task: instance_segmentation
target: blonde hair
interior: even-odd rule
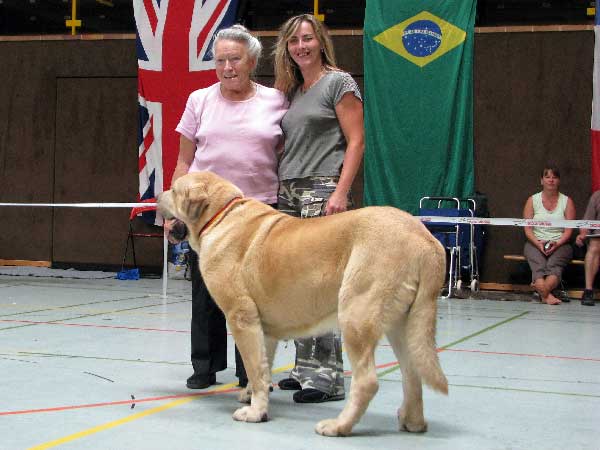
[[[336,63],[332,41],[326,27],[312,15],[308,14],[302,14],[289,19],[281,26],[273,53],[274,57],[275,79],[274,87],[280,90],[290,97],[293,93],[304,81],[303,77],[299,68],[290,55],[287,46],[289,40],[303,21],[312,25],[315,35],[321,46],[321,53],[322,63],[326,70],[339,70]]]

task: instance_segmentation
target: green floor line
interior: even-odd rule
[[[566,396],[579,397],[596,398],[600,398],[600,395],[565,392],[552,391],[548,391],[528,389],[524,389],[504,387],[484,386],[480,385],[458,384],[449,383],[448,386],[451,387],[457,387],[472,388],[488,390],[511,391],[526,393],[542,394],[546,394]],[[379,382],[394,383],[402,383],[402,380],[398,379],[380,379]]]
[[[472,334],[455,341],[439,348],[439,351],[442,351],[477,336],[510,322],[520,318],[530,313],[528,311],[524,311],[524,312],[504,320],[481,330]]]
[[[476,332],[450,343],[443,346],[438,349],[440,352],[451,347],[468,340],[476,336],[480,335],[493,329],[520,318],[529,313],[529,311],[526,311],[516,315]],[[384,371],[378,373],[378,379],[392,372],[399,370],[400,366],[397,364]]]
[[[118,302],[131,300],[146,299],[150,297],[150,295],[143,295],[139,296],[129,297],[124,298],[107,300],[102,300],[85,303],[70,305],[66,305],[36,310],[26,311],[22,311],[14,313],[4,314],[0,314],[0,318],[13,316],[27,314],[59,310],[64,309],[74,308],[82,306],[87,306],[99,304],[106,304],[114,302]]]
[[[491,390],[508,391],[512,391],[525,393],[544,394],[559,395],[564,396],[579,397],[596,398],[600,398],[600,395],[577,393],[573,393],[553,391],[548,391],[528,389],[511,388],[505,387],[483,386],[474,385],[454,384],[449,384],[449,386],[456,387],[474,388],[481,389]]]
[[[8,330],[21,328],[33,326],[46,325],[48,324],[64,322],[86,318],[94,317],[109,314],[115,314],[127,311],[130,311],[158,306],[171,305],[181,303],[189,303],[189,300],[182,300],[180,301],[171,302],[165,303],[163,302],[154,304],[138,306],[119,310],[106,311],[92,314],[81,315],[69,318],[58,319],[54,320],[47,320],[40,323],[24,324],[7,327],[0,328],[0,331],[4,331]]]

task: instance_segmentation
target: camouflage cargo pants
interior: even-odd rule
[[[342,351],[341,337],[339,333],[328,333],[321,336],[301,339],[294,341],[296,348],[295,368],[290,372],[290,377],[300,382],[302,389],[312,388],[326,393],[334,397],[344,396],[344,385]],[[278,198],[278,210],[295,217],[308,218],[324,215],[327,201],[337,186],[338,177],[310,177],[301,179],[285,180],[280,183]],[[349,209],[352,205],[349,197],[348,204]]]

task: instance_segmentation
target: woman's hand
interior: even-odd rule
[[[543,244],[543,252],[546,256],[550,256],[559,246],[557,242],[555,241],[548,241]]]
[[[585,244],[585,239],[588,233],[587,234],[587,229],[584,233],[584,231],[580,231],[580,232],[577,236],[575,242],[578,247],[583,247]]]
[[[329,199],[326,205],[325,215],[330,215],[346,211],[347,209],[347,194],[339,191],[335,190]]]

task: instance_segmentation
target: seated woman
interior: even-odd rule
[[[543,302],[551,305],[560,304],[560,300],[553,295],[552,291],[559,285],[564,268],[572,258],[572,248],[569,242],[573,230],[569,228],[525,227],[525,234],[527,238],[524,249],[524,254],[530,266],[532,274],[532,284]],[[541,179],[542,191],[531,196],[527,199],[523,213],[523,218],[539,220],[564,219],[571,220],[575,219],[575,207],[572,199],[559,192],[560,180],[560,173],[557,167],[548,166],[543,169]]]

